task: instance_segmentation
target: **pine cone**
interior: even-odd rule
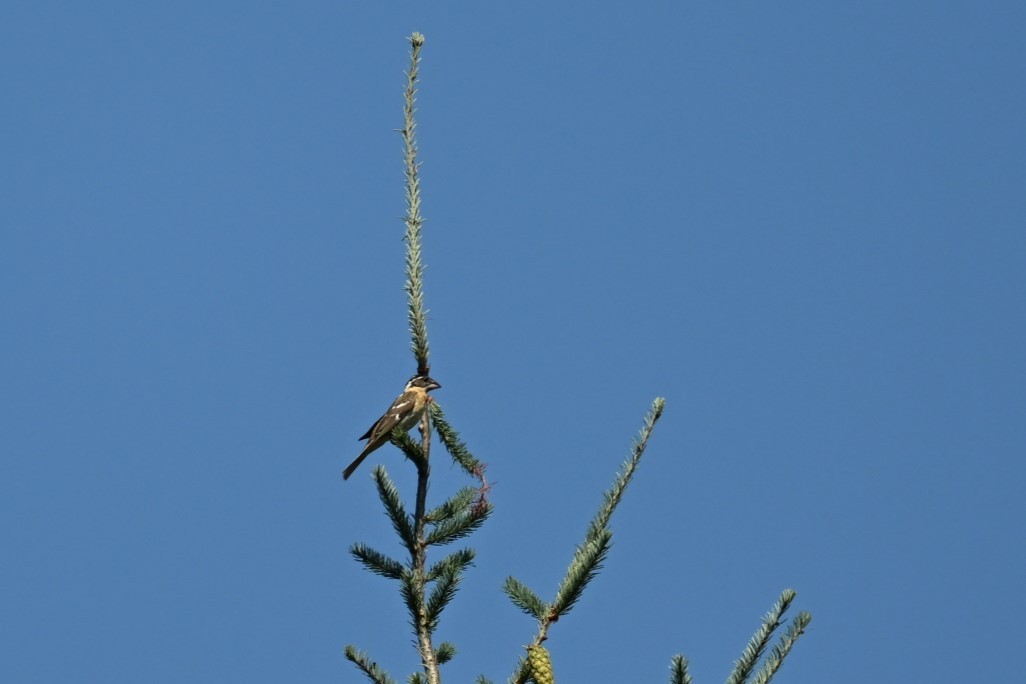
[[[555,680],[549,653],[545,648],[539,645],[533,645],[528,647],[528,661],[530,668],[530,678],[537,684],[554,684]]]

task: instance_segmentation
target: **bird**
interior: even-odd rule
[[[409,379],[402,394],[396,398],[387,410],[367,431],[359,440],[369,440],[359,455],[343,472],[343,479],[347,480],[368,455],[390,441],[393,431],[398,430],[405,433],[415,426],[421,419],[432,400],[427,393],[432,390],[440,388],[440,384],[426,374],[418,374]]]

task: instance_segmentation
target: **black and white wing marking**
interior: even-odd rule
[[[368,430],[359,440],[369,439],[373,441],[380,437],[388,435],[395,429],[402,426],[404,419],[411,417],[415,406],[416,395],[412,392],[405,392],[397,398],[385,413]]]

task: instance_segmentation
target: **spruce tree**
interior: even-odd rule
[[[390,440],[417,469],[417,483],[412,514],[382,464],[371,472],[379,497],[406,554],[403,560],[392,558],[368,545],[355,542],[349,551],[371,573],[396,581],[410,617],[423,670],[406,676],[409,684],[441,684],[440,667],[456,656],[456,646],[448,642],[435,643],[435,634],[442,612],[455,596],[461,580],[476,556],[472,548],[461,548],[431,562],[428,553],[465,538],[481,528],[493,510],[483,464],[474,457],[435,401],[419,423],[419,442],[396,430]],[[598,572],[610,551],[613,533],[608,523],[633,478],[666,403],[657,397],[644,417],[642,427],[587,530],[552,598],[547,600],[511,575],[501,587],[514,605],[537,622],[537,631],[519,658],[511,644],[511,660],[515,660],[510,684],[554,684],[556,672],[545,644],[555,623],[569,614]],[[405,220],[407,314],[417,375],[429,375],[430,368],[423,281],[421,196],[415,115],[416,89],[424,37],[416,32],[410,37],[411,55],[404,97],[404,124],[400,130],[404,146],[407,213]],[[768,684],[812,618],[802,611],[792,620],[777,644],[766,650],[796,594],[790,588],[782,593],[735,663],[726,684]],[[473,482],[458,490],[439,506],[427,510],[432,434],[436,434],[443,449]],[[391,684],[397,682],[370,655],[349,644],[345,655],[372,683]],[[687,659],[678,654],[670,660],[670,684],[691,684]],[[477,683],[492,684],[483,674]]]

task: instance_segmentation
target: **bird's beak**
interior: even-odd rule
[[[431,385],[429,389],[438,389],[442,387],[438,382],[432,379],[430,379],[430,381]]]

